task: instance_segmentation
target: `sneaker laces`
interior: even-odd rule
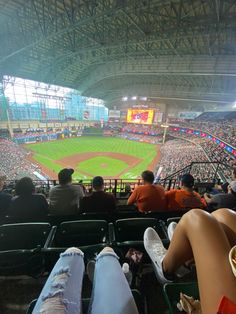
[[[166,255],[166,251],[167,251],[162,244],[163,243],[158,243],[155,241],[156,242],[152,241],[151,241],[150,245],[151,243],[150,247],[152,250],[157,256],[162,258],[163,257]]]

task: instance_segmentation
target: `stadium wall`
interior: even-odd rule
[[[30,128],[35,128],[35,129],[39,128],[43,129],[52,128],[54,129],[61,128],[81,127],[88,126],[88,127],[93,126],[96,121],[56,121],[42,122],[33,120],[30,120],[26,121],[11,121],[11,125],[12,129],[20,129],[24,131]],[[7,129],[8,127],[8,122],[6,121],[0,121],[0,129]]]

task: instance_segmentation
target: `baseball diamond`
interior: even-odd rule
[[[134,179],[139,177],[144,168],[152,170],[159,159],[159,145],[155,145],[151,144],[125,140],[125,139],[109,137],[81,137],[76,138],[26,145],[26,148],[32,152],[29,157],[34,163],[37,162],[46,174],[51,178],[56,179],[58,171],[64,167],[70,167],[75,169],[74,179],[89,179],[96,175],[100,175],[106,178],[121,178],[125,179],[130,178]]]

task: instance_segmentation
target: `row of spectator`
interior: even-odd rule
[[[28,158],[29,154],[24,148],[13,142],[9,140],[5,139],[0,139],[0,173],[5,174],[6,178],[12,180],[17,179],[24,176],[29,176],[33,179],[38,179],[33,173],[36,171],[41,172],[40,167],[30,162]]]
[[[153,144],[160,144],[158,143],[162,142],[163,138],[162,136],[155,136],[139,134],[127,133],[128,132],[123,132],[119,134],[118,137],[124,138],[130,140],[141,142],[143,142]]]
[[[15,219],[23,220],[34,219],[38,220],[43,219],[49,214],[58,216],[63,215],[75,215],[81,212],[115,212],[116,208],[116,200],[113,194],[104,191],[104,183],[103,178],[98,176],[94,178],[92,182],[93,190],[88,196],[82,185],[73,185],[72,182],[73,169],[64,168],[58,173],[59,185],[52,187],[49,194],[49,205],[44,195],[35,193],[35,188],[33,182],[29,177],[25,177],[19,180],[16,185],[16,196],[12,198],[13,197],[3,191],[5,177],[2,176],[0,182],[0,212],[2,217],[9,216]],[[234,181],[229,184],[228,193],[219,194],[218,190],[213,191],[218,195],[213,196],[205,195],[203,199],[198,193],[194,191],[194,179],[192,175],[188,174],[183,175],[181,179],[181,189],[173,189],[166,192],[162,186],[158,184],[154,184],[154,176],[153,172],[147,170],[142,173],[142,185],[136,187],[129,196],[127,201],[127,205],[135,204],[140,212],[160,211],[171,210],[184,210],[194,208],[200,208],[205,209],[209,203],[213,208],[221,208],[223,207],[232,208],[236,207],[236,170],[234,170],[233,177]]]
[[[235,147],[236,147],[236,120],[234,119],[232,120],[226,120],[214,122],[206,121],[198,122],[200,121],[194,121],[181,123],[182,126],[190,128],[199,129],[199,130],[207,132],[221,139],[227,143]]]

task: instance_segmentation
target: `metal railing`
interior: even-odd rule
[[[168,176],[166,178],[157,180],[156,182],[162,185],[167,190],[173,188],[177,188],[180,186],[181,178],[184,174],[189,173],[193,175],[195,179],[195,184],[210,184],[222,182],[226,182],[229,177],[230,179],[232,168],[228,165],[221,162],[192,162],[192,163]],[[112,193],[117,197],[119,197],[120,193],[125,193],[127,189],[133,190],[137,186],[142,184],[142,179],[104,179],[104,183],[105,191]],[[35,187],[37,192],[45,194],[47,197],[51,187],[58,184],[58,180],[34,180]],[[77,184],[85,187],[89,193],[92,189],[92,180],[83,180],[82,183],[78,181],[73,181],[73,184]],[[6,180],[6,190],[9,190],[9,192],[14,193],[16,181],[12,180]]]
[[[187,166],[177,171],[163,179],[158,180],[157,182],[164,186],[168,190],[172,188],[180,187],[181,177],[187,173],[192,174],[195,179],[195,183],[213,183],[226,182],[228,178],[230,178],[232,167],[222,162],[216,161],[214,162],[207,161],[203,162],[193,162]]]

